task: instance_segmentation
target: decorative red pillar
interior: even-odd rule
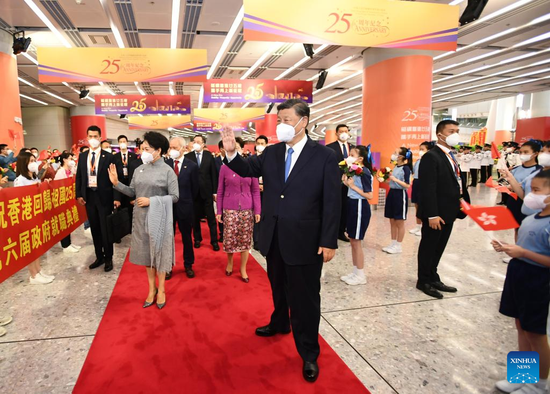
[[[100,127],[102,134],[102,139],[107,139],[106,118],[102,115],[95,115],[93,107],[73,107],[71,110],[71,122],[72,142],[78,147],[85,145],[87,145],[87,128],[93,125]]]
[[[256,122],[256,138],[260,135],[264,135],[268,138],[269,144],[274,144],[279,142],[276,134],[277,120],[277,114],[266,114],[264,120]]]

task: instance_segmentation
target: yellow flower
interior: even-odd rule
[[[339,166],[346,165],[346,164],[345,160],[342,160],[339,164]]]

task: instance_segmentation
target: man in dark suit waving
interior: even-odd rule
[[[306,132],[311,109],[302,100],[288,100],[278,106],[277,138],[282,142],[266,148],[261,155],[245,159],[236,153],[234,132],[229,128],[223,129],[222,134],[226,156],[225,163],[241,177],[263,177],[264,190],[261,217],[262,223],[259,240],[261,253],[267,257],[267,270],[272,289],[274,308],[269,325],[256,329],[256,335],[265,337],[289,333],[292,328],[297,349],[303,360],[303,377],[313,383],[319,375],[317,360],[319,353],[318,331],[320,319],[320,281],[322,266],[333,258],[337,247],[340,206],[340,173],[334,152],[308,138]]]
[[[192,235],[194,208],[194,202],[199,193],[199,170],[197,164],[185,157],[184,152],[185,142],[182,137],[173,137],[170,141],[170,158],[166,163],[173,168],[178,178],[179,192],[179,200],[174,206],[173,212],[174,218],[174,234],[177,223],[180,230],[183,246],[184,267],[188,278],[194,278],[195,274],[193,267],[195,259],[192,240]],[[168,281],[171,277],[172,271],[165,276]]]
[[[194,138],[193,145],[193,151],[185,155],[186,158],[196,163],[199,168],[199,179],[200,191],[194,203],[195,212],[194,219],[194,247],[199,248],[202,241],[202,237],[200,221],[204,216],[206,216],[210,232],[210,242],[215,252],[220,250],[218,243],[217,232],[217,227],[213,204],[218,186],[218,173],[213,155],[208,151],[205,150],[206,139],[203,135],[198,135]]]
[[[98,126],[90,126],[87,131],[87,138],[91,148],[80,155],[77,170],[75,183],[76,191],[76,196],[78,203],[86,207],[87,214],[90,225],[96,256],[96,260],[88,267],[92,270],[105,264],[105,272],[111,271],[113,267],[113,243],[109,242],[107,235],[107,216],[112,213],[114,202],[113,188],[107,171],[112,161],[112,155],[100,148],[101,130]]]
[[[347,142],[350,137],[348,125],[340,124],[336,128],[336,134],[337,140],[325,146],[335,151],[338,164],[349,156],[350,150],[353,147]],[[339,239],[345,242],[349,242],[349,239],[346,235],[347,210],[346,208],[348,188],[345,184],[341,183],[340,190],[341,188],[341,207],[340,224],[338,238]]]
[[[457,292],[456,288],[445,285],[441,280],[437,272],[437,268],[453,228],[454,221],[458,218],[462,219],[466,216],[460,209],[460,199],[463,198],[469,202],[469,196],[466,186],[466,180],[462,178],[460,168],[456,159],[451,151],[451,147],[457,145],[459,141],[459,123],[452,120],[444,120],[438,124],[436,130],[438,141],[436,146],[422,157],[419,172],[419,177],[422,181],[420,191],[420,202],[417,216],[422,219],[422,238],[419,246],[418,257],[418,279],[416,287],[427,295],[437,298],[443,298],[442,292]]]

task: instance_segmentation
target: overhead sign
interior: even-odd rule
[[[430,50],[455,51],[459,22],[459,7],[432,3],[379,0],[357,0],[317,1],[313,7],[311,0],[280,0],[276,1],[254,0],[244,0],[244,41],[265,41],[339,45],[364,47],[404,48]]]
[[[44,254],[54,245],[70,234],[86,220],[86,208],[76,203],[74,179],[69,178],[25,187],[7,188],[0,190],[0,283],[26,266]]]
[[[221,131],[225,125],[232,127],[234,131],[242,131],[247,129],[248,123],[263,120],[265,115],[265,109],[263,108],[244,108],[202,109],[195,109],[193,112],[193,116],[194,130],[198,132]]]
[[[206,50],[198,49],[137,48],[65,48],[39,47],[37,50],[39,66],[39,82],[43,83],[54,82],[80,82],[85,83],[102,81],[107,82],[166,82],[170,81],[179,82],[205,82],[208,69]]]
[[[95,114],[163,114],[191,114],[191,103],[189,95],[148,95],[144,96],[140,95],[95,95]]]
[[[280,80],[248,79],[243,80],[215,79],[209,80],[204,84],[204,102],[258,102],[262,103],[283,102],[289,99],[300,99],[311,104],[312,101],[313,81],[285,80]]]
[[[149,130],[168,129],[173,128],[177,129],[181,129],[187,127],[191,127],[191,115],[177,116],[154,116],[150,115],[148,116],[128,116],[129,125],[129,129],[138,129]]]

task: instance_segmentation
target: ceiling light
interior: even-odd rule
[[[178,35],[178,26],[179,20],[180,4],[180,0],[172,0],[172,14],[171,35],[171,39],[170,48],[172,49],[176,49],[177,45]]]
[[[109,20],[110,27],[119,48],[125,48],[124,42],[118,28],[114,22],[114,20],[110,11],[109,6],[108,0],[99,0],[102,7]]]
[[[198,108],[202,108],[203,104],[204,89],[204,85],[202,85],[200,89],[199,95]]]
[[[242,109],[246,108],[246,106],[247,108],[250,103],[248,101],[247,103],[243,103],[245,104],[240,108]]]
[[[21,54],[29,60],[36,65],[38,65],[38,63],[36,59],[28,54],[29,53],[24,52]]]
[[[353,90],[354,90],[363,86],[362,82],[361,84],[360,84],[348,89],[346,89],[336,94],[330,96],[324,99],[317,101],[314,103],[309,105],[310,108],[322,103],[333,99],[340,96],[348,93]]]
[[[357,103],[341,108],[339,108],[338,111],[341,111],[352,108],[362,105],[362,102],[358,103]],[[327,115],[323,115],[318,117],[315,119],[319,119]],[[313,119],[309,121],[312,122],[315,120]]]
[[[348,62],[352,60],[357,56],[353,55],[346,58],[332,66],[325,71],[329,71],[335,72],[339,67]]]
[[[474,23],[478,24],[477,23],[485,22],[498,16],[520,7],[533,1],[534,0],[522,0],[513,3],[508,6],[502,8],[490,14],[479,19]]]
[[[434,70],[433,73],[435,74],[445,70],[453,68],[467,64],[487,57],[494,56],[498,53],[504,51],[504,49],[499,49],[501,50],[494,50],[472,58],[470,58],[462,62],[453,64],[439,69]]]
[[[75,92],[76,93],[80,94],[82,92],[78,90],[69,85],[67,82],[62,82],[63,86],[64,85]]]
[[[223,102],[220,106],[219,108],[221,109],[225,108],[225,107],[227,103],[225,102]]]
[[[143,115],[142,114],[138,114],[139,117],[143,117]]]
[[[364,95],[360,94],[359,95],[352,97],[338,103],[333,104],[323,108],[315,110],[316,111],[311,111],[312,114],[315,113],[329,109],[345,103],[362,97]]]
[[[47,103],[30,97],[22,94],[19,95],[24,98],[47,106],[48,105]]]
[[[36,88],[33,84],[20,77],[18,77],[18,80],[34,88]]]
[[[137,89],[142,96],[145,96],[146,94],[141,87],[140,87],[138,82],[136,80],[134,83]]]
[[[539,23],[544,22],[550,19],[550,13],[545,15],[544,15],[533,20],[529,23],[527,24],[530,25],[534,25]]]
[[[101,81],[98,82],[100,86],[101,86],[105,89],[106,89],[108,93],[114,96],[116,95],[109,87],[105,86],[103,82]]]
[[[451,92],[446,92],[437,94],[432,96],[432,98],[435,98],[441,96],[463,91],[468,90],[476,89],[476,88],[489,85],[506,81],[512,79],[510,78],[503,78],[505,79],[500,79],[498,80],[485,83],[468,87],[467,87],[460,89],[454,90]]]
[[[317,90],[313,92],[313,95],[317,94],[332,87],[340,84],[358,76],[362,74],[363,72],[362,70],[350,75],[340,80],[334,82],[326,86],[321,89]]]
[[[240,79],[242,80],[246,79],[249,75],[261,65],[270,54],[278,49],[282,44],[278,42],[274,43],[273,43],[267,51],[251,66],[253,67],[248,68],[246,72],[242,75]]]
[[[221,59],[234,36],[238,28],[242,22],[244,14],[244,4],[240,9],[235,19],[218,52],[207,74],[207,79],[210,79],[214,73]]]
[[[452,2],[447,5],[450,5],[452,6],[457,5],[463,2],[465,0],[453,0]]]
[[[65,102],[71,105],[76,105],[76,104],[57,95],[47,91],[43,90],[41,90],[45,93],[57,99]]]
[[[62,43],[66,48],[71,48],[72,46],[67,40],[46,16],[34,2],[33,0],[24,0],[25,2],[41,20],[52,32]]]
[[[550,32],[548,32],[538,36],[528,39],[512,46],[512,48],[515,48],[530,44],[550,38]]]
[[[173,86],[174,86],[174,82],[169,82],[169,90],[171,95],[175,95],[175,92]]]

